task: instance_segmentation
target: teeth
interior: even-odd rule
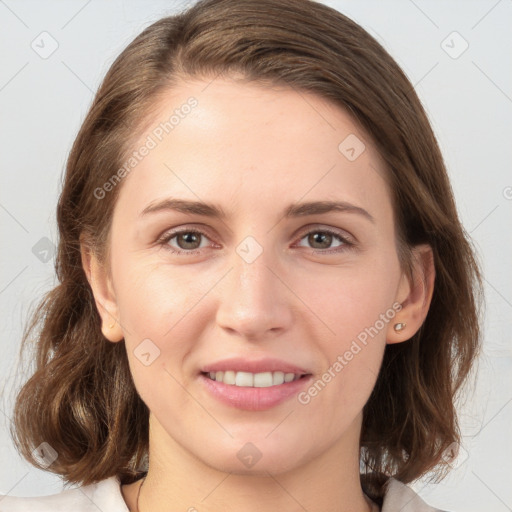
[[[236,373],[235,384],[236,386],[247,387],[253,387],[254,385],[254,374],[246,372],[238,372]]]
[[[272,372],[253,373],[240,371],[239,372],[231,371],[208,372],[209,377],[213,380],[227,384],[234,385],[241,387],[268,387],[290,382],[299,379],[302,375],[291,373],[285,373],[280,371]]]

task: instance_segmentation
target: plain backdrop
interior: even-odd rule
[[[473,240],[485,274],[486,307],[484,352],[480,361],[477,385],[460,410],[464,443],[450,476],[437,485],[425,479],[411,485],[429,504],[454,512],[492,511],[501,512],[512,510],[512,435],[512,346],[510,341],[512,304],[512,164],[512,0],[447,1],[417,0],[379,1],[324,1],[358,22],[383,44],[406,72],[425,106],[445,158],[463,224]],[[62,480],[57,476],[34,468],[19,457],[8,434],[15,386],[14,373],[22,331],[30,309],[54,283],[54,250],[57,239],[55,212],[65,162],[72,143],[102,77],[121,50],[147,25],[186,6],[186,2],[126,0],[32,1],[0,0],[0,42],[2,59],[0,69],[0,236],[2,247],[0,267],[1,343],[0,384],[6,391],[0,405],[0,494],[31,496],[61,492]]]

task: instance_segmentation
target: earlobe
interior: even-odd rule
[[[409,340],[420,328],[427,316],[433,294],[435,277],[435,266],[432,248],[427,243],[413,247],[413,259],[412,280],[403,272],[397,294],[397,299],[402,307],[388,327],[387,338],[387,344],[400,343]]]
[[[96,306],[102,321],[101,330],[106,339],[112,342],[116,342],[121,341],[124,337],[121,327],[118,320],[118,309],[110,279],[104,266],[99,260],[89,244],[81,236],[81,253],[82,265],[94,297]]]
[[[112,321],[108,324],[104,321],[102,316],[102,332],[105,338],[112,342],[116,342],[124,340],[124,335],[122,329],[120,325],[115,318],[112,318]],[[106,314],[112,316],[108,311]]]

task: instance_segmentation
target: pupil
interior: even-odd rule
[[[192,248],[187,246],[189,245],[187,244],[193,244],[198,241],[197,240],[198,237],[197,234],[190,232],[182,235],[182,239],[184,240],[186,247],[183,248]]]
[[[324,248],[329,246],[331,242],[332,237],[333,236],[327,233],[315,233],[311,235],[310,236],[310,243],[312,244],[316,243],[318,238],[321,240],[317,241],[321,244],[324,243],[324,245],[320,248]]]

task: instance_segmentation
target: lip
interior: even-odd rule
[[[202,373],[198,377],[205,387],[207,392],[222,403],[233,407],[239,409],[250,411],[261,411],[269,409],[282,403],[293,396],[295,396],[306,386],[311,382],[313,376],[311,374],[303,375],[300,379],[279,385],[259,388],[255,387],[244,387],[226,384],[222,382],[218,382],[211,379],[206,375]]]
[[[215,362],[208,364],[201,368],[200,372],[206,373],[220,371],[227,371],[231,370],[235,371],[243,371],[252,373],[271,372],[281,371],[284,373],[293,373],[301,375],[305,375],[311,373],[306,370],[288,362],[274,358],[264,358],[256,360],[250,360],[237,357],[238,358],[231,358]]]

